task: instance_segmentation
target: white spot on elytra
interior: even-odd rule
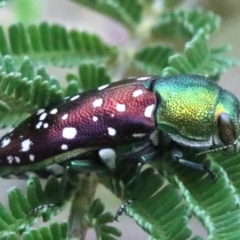
[[[4,138],[2,142],[1,148],[5,147],[6,146],[11,142],[10,138]]]
[[[112,114],[111,113],[111,117],[114,117],[116,115]]]
[[[98,121],[98,117],[97,116],[93,116],[92,120],[95,122]]]
[[[61,149],[64,150],[68,150],[68,146],[66,144],[62,144],[64,145],[61,145]]]
[[[39,121],[41,122],[38,122],[37,126],[36,124],[36,129],[40,129],[43,123],[44,122]]]
[[[64,114],[62,117],[63,120],[66,120],[68,118],[68,114]]]
[[[32,141],[29,139],[24,140],[21,144],[21,148],[22,147],[21,151],[25,152],[29,150],[30,148],[31,143],[32,145]]]
[[[154,111],[155,105],[153,104],[151,105],[150,105],[147,107],[146,108],[144,112],[144,116],[150,118],[152,117],[153,109]]]
[[[44,112],[46,110],[44,109],[40,109],[37,111],[37,115],[38,115]]]
[[[104,85],[103,85],[99,87],[98,88],[99,91],[104,89],[108,87],[109,85],[110,84],[106,84]]]
[[[30,161],[34,161],[35,157],[33,154],[30,154],[29,157]]]
[[[146,136],[146,134],[144,133],[135,133],[131,135],[136,138],[140,138]]]
[[[8,156],[7,159],[9,164],[12,164],[13,160],[14,160],[12,156]]]
[[[101,107],[103,103],[103,99],[101,98],[97,98],[99,99],[95,99],[92,104],[94,108],[99,107]]]
[[[126,111],[126,105],[124,104],[119,104],[119,102],[116,106],[116,110],[120,112],[122,112]]]
[[[49,124],[48,123],[44,123],[43,127],[46,128],[48,128]]]
[[[42,113],[39,118],[40,121],[42,121],[46,118],[47,114],[48,113]]]
[[[133,97],[137,97],[143,94],[143,91],[140,89],[136,90],[135,90],[132,95]]]
[[[75,95],[77,96],[73,96],[70,100],[71,101],[73,101],[79,98],[79,95]]]
[[[72,139],[76,136],[77,132],[77,129],[73,127],[65,127],[62,132],[63,139],[64,138],[68,139]]]
[[[142,81],[149,79],[151,78],[149,77],[140,77],[138,78],[137,79],[137,80]]]
[[[116,165],[116,155],[115,151],[111,148],[104,148],[106,149],[101,149],[98,153],[101,159],[104,163],[109,169],[115,169]]]
[[[56,109],[57,108],[53,109],[50,111],[50,114],[55,114],[59,111]]]
[[[16,162],[16,163],[20,163],[20,158],[16,156],[14,157]]]
[[[116,130],[114,128],[110,127],[108,127],[107,130],[108,130],[108,134],[111,136],[115,136],[116,134]]]

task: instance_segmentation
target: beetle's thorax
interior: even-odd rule
[[[222,88],[200,76],[183,75],[181,79],[173,77],[164,78],[161,80],[156,82],[154,89],[159,98],[159,105],[156,111],[156,120],[158,128],[169,134],[174,141],[184,145],[196,147],[207,147],[212,145],[214,122],[213,123],[215,110],[220,94]]]

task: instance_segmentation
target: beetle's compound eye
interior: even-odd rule
[[[223,112],[223,113],[220,114],[218,120],[219,133],[219,137],[223,144],[226,145],[231,145],[235,143],[236,139],[237,139],[235,126],[230,118],[228,114]]]

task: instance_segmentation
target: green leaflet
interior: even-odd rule
[[[90,8],[106,15],[118,21],[123,24],[127,27],[129,28],[133,28],[140,21],[142,8],[140,4],[139,4],[137,0],[127,1],[129,0],[112,0],[108,1],[98,0],[97,1],[91,0],[75,0],[76,3],[82,4]]]
[[[88,218],[91,226],[93,227],[96,232],[96,236],[97,235],[99,239],[112,239],[112,240],[117,239],[119,239],[114,237],[119,237],[121,236],[121,232],[116,228],[108,225],[108,224],[113,222],[114,221],[114,217],[110,213],[106,212],[104,212],[105,208],[103,204],[100,199],[95,199],[92,203],[89,210],[88,214]]]
[[[76,81],[79,86],[79,89],[86,90],[94,89],[102,85],[109,84],[110,82],[110,78],[107,73],[105,68],[102,66],[97,65],[93,64],[81,64],[78,70],[79,76],[77,76],[73,74],[68,74],[67,77],[68,82],[70,83],[74,80]],[[65,90],[68,91],[68,90],[69,89]]]
[[[51,200],[44,191],[41,186],[38,178],[32,177],[28,182],[27,193],[27,197],[17,188],[12,188],[8,191],[9,207],[9,211],[0,204],[0,238],[13,239],[19,239],[19,234],[22,235],[23,233],[23,239],[38,239],[37,236],[44,235],[46,234],[50,236],[62,236],[56,239],[67,239],[67,227],[66,223],[53,223],[48,227],[43,227],[38,230],[30,228],[35,223],[37,215],[35,214],[42,215],[47,221],[46,214],[48,212],[48,216],[55,214],[57,209],[57,205],[55,208],[56,209],[47,207],[38,212],[34,212],[36,207],[42,206],[51,202],[53,198],[51,195]],[[60,189],[58,184],[62,184],[55,180],[55,184],[54,188]],[[58,193],[55,197],[55,202],[60,199]],[[46,188],[47,188],[51,181],[47,181]],[[28,237],[31,236],[31,238]]]
[[[141,185],[141,189],[138,193],[140,199],[137,198],[130,207],[128,214],[147,232],[153,237],[157,239],[187,239],[191,234],[190,230],[187,226],[188,218],[186,217],[188,210],[188,206],[181,204],[182,198],[181,196],[172,185],[168,185],[164,187],[159,183],[162,182],[159,175],[154,175],[149,169],[140,174],[142,175],[141,179],[142,179]],[[151,189],[152,182],[159,187],[156,189],[161,191],[149,193],[149,188]]]
[[[24,119],[30,113],[34,111],[39,108],[44,107],[49,104],[55,104],[60,102],[63,98],[64,93],[59,84],[55,79],[50,77],[46,72],[46,70],[42,67],[39,68],[36,73],[33,66],[31,61],[26,57],[21,65],[20,70],[16,68],[12,58],[9,56],[4,57],[0,56],[0,100],[1,98],[0,107],[0,116],[1,114],[0,123],[1,127],[7,126],[16,125]]]
[[[23,240],[35,240],[42,239],[57,240],[61,240],[68,239],[67,234],[67,223],[63,222],[64,223],[60,223],[54,222],[49,225],[51,226],[42,226],[42,227],[38,229],[34,229],[34,228],[27,231],[23,234]]]
[[[161,75],[162,70],[166,67],[168,66],[168,61],[169,57],[173,54],[173,51],[171,47],[163,45],[158,45],[157,44],[153,45],[147,46],[136,53],[135,58],[135,63],[138,68],[150,75]]]
[[[158,20],[153,27],[152,31],[154,36],[158,37],[164,35],[189,38],[197,34],[200,30],[203,31],[205,36],[208,36],[214,32],[218,28],[220,23],[220,19],[217,15],[212,12],[206,12],[199,8],[197,9],[188,9],[190,10],[183,9],[179,9],[171,11],[167,11],[160,15]]]
[[[175,54],[169,57],[169,66],[163,69],[162,75],[167,76],[183,74],[195,74],[202,75],[208,77],[215,77],[226,71],[228,68],[237,64],[237,60],[225,57],[223,57],[223,53],[225,53],[228,48],[224,47],[213,49],[209,49],[207,45],[207,41],[202,33],[201,32],[185,45],[184,54]]]
[[[178,186],[190,210],[202,223],[208,232],[208,239],[237,239],[239,235],[240,213],[238,206],[239,198],[236,191],[236,182],[231,182],[232,177],[234,176],[233,172],[229,174],[227,166],[236,157],[228,156],[223,156],[219,154],[214,154],[213,156],[209,156],[210,162],[204,162],[204,157],[198,158],[190,155],[187,157],[193,161],[202,162],[207,166],[211,166],[211,170],[215,173],[217,177],[216,181],[212,180],[209,174],[196,171],[189,171],[189,168],[180,166],[173,162],[169,165],[169,157],[164,158],[167,162],[166,175],[170,181],[174,181]],[[238,164],[235,167],[235,174],[238,170]]]
[[[31,25],[27,27],[20,23],[10,26],[8,35],[4,34],[3,28],[0,25],[0,53],[3,55],[12,54],[15,60],[19,62],[23,54],[28,54],[31,58],[32,62],[37,63],[45,62],[45,64],[50,63],[55,66],[68,67],[78,66],[80,63],[89,62],[101,63],[113,58],[116,54],[116,48],[107,45],[96,35],[85,32],[80,32],[75,30],[67,31],[65,27],[55,24],[54,26],[44,22],[38,25]]]

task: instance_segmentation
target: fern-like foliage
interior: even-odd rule
[[[141,50],[136,53],[135,58],[135,63],[137,67],[148,74],[153,75],[161,75],[162,70],[166,67],[168,66],[168,62],[169,58],[173,53],[173,51],[171,47],[165,45],[161,45],[159,44],[157,45],[153,45],[147,46]]]
[[[187,225],[190,217],[189,212],[189,207],[182,203],[182,196],[172,184],[167,184],[162,177],[151,168],[147,168],[146,170],[142,171],[140,175],[136,177],[136,168],[127,166],[123,169],[117,172],[118,178],[113,181],[106,173],[100,174],[100,178],[106,186],[124,201],[131,199],[134,201],[125,209],[125,213],[135,219],[136,223],[150,235],[154,239],[186,239],[191,235],[191,231]],[[121,220],[121,216],[119,216],[119,220]]]
[[[142,8],[140,4],[139,4],[137,0],[127,1],[129,0],[112,0],[106,1],[96,0],[98,1],[92,0],[73,0],[76,2],[84,5],[99,12],[103,13],[118,21],[126,26],[130,28],[133,28],[140,21]]]
[[[205,12],[200,9],[192,9],[188,10],[184,9],[179,9],[181,10],[176,10],[165,12],[159,18],[152,30],[154,36],[158,36],[165,35],[182,37],[189,38],[197,34],[199,30],[203,31],[204,35],[208,36],[212,33],[219,27],[220,19],[217,15],[211,12]]]
[[[188,219],[186,216],[188,212],[188,208],[185,204],[181,204],[182,198],[181,196],[173,186],[169,185],[163,187],[164,180],[158,175],[153,173],[153,169],[148,169],[141,173],[139,185],[141,186],[135,199],[127,212],[146,232],[154,238],[159,239],[187,239],[191,235],[191,231],[187,226]],[[172,224],[170,219],[174,219]]]
[[[173,47],[170,47],[163,44],[146,45],[145,47],[137,51],[134,58],[135,66],[142,71],[152,75],[157,74],[163,76],[167,76],[183,74],[197,74],[216,79],[221,74],[231,67],[237,65],[237,60],[224,56],[229,49],[228,47],[208,48],[208,37],[219,27],[220,18],[211,12],[205,12],[201,9],[187,10],[183,10],[173,10],[165,12],[161,15],[159,19],[152,29],[153,36],[154,36],[158,39],[162,36],[175,37],[183,36],[187,38],[191,38],[191,40],[187,42],[184,47],[183,53],[176,52]]]
[[[92,226],[95,230],[97,237],[97,239],[110,239],[114,240],[121,236],[121,232],[116,228],[108,225],[108,224],[113,222],[114,220],[114,216],[108,212],[104,212],[105,207],[104,206],[100,199],[95,199],[92,203],[89,210],[88,214],[89,226]]]
[[[17,124],[30,113],[39,108],[45,107],[46,105],[59,103],[63,100],[64,93],[56,79],[50,77],[47,73],[44,67],[39,67],[37,71],[35,72],[32,62],[27,58],[23,61],[19,70],[15,65],[12,57],[8,56],[2,57],[0,54],[0,97],[1,101],[0,106],[0,116],[1,114],[0,126],[3,127]]]
[[[66,222],[62,223],[53,222],[50,226],[43,226],[38,229],[34,228],[32,228],[26,231],[23,235],[21,239],[24,240],[37,240],[41,239],[58,240],[63,240],[68,239],[67,236],[67,228],[68,230],[67,224]],[[18,235],[14,232],[9,232],[5,238],[3,239],[10,240],[17,240],[19,239],[19,235]]]
[[[224,56],[229,49],[228,47],[221,47],[210,49],[207,44],[207,41],[202,31],[199,31],[193,38],[193,39],[186,43],[183,54],[178,53],[174,53],[173,49],[167,46],[162,44],[154,45],[148,45],[136,53],[134,61],[137,68],[149,74],[154,75],[168,76],[184,74],[195,74],[202,75],[207,77],[216,78],[221,74],[231,67],[237,65],[237,60],[229,57]]]
[[[81,64],[79,67],[78,71],[79,75],[77,76],[73,74],[68,74],[67,77],[67,81],[69,82],[68,86],[66,90],[66,95],[73,95],[82,90],[88,90],[97,88],[97,87],[102,85],[109,84],[110,82],[110,78],[106,71],[105,67],[93,64]]]
[[[237,60],[229,58],[224,58],[223,54],[228,50],[226,47],[222,47],[213,49],[208,49],[207,42],[203,33],[199,33],[189,42],[185,45],[184,54],[175,54],[169,57],[169,66],[163,69],[162,74],[163,76],[167,76],[183,74],[197,74],[202,75],[207,77],[211,77],[215,78],[216,77],[227,70],[228,68],[237,64]]]
[[[60,224],[56,222],[54,222],[49,225],[51,226],[43,226],[38,229],[34,229],[34,228],[29,230],[24,233],[22,239],[25,240],[36,240],[40,239],[59,240],[63,240],[68,239],[68,237],[67,233],[68,227],[67,223],[64,222]]]
[[[233,161],[239,160],[239,154],[234,156],[223,156],[219,154],[209,156],[212,171],[216,174],[217,178],[214,182],[208,174],[203,174],[197,171],[189,171],[189,168],[183,167],[175,163],[169,164],[169,156],[165,159],[168,171],[167,174],[169,180],[175,182],[181,190],[186,201],[193,214],[199,218],[208,232],[208,239],[237,239],[240,234],[239,224],[240,224],[239,195],[238,196],[239,190],[237,190],[238,181],[231,181],[231,179],[235,177],[239,164],[235,164],[235,171],[229,171],[227,167]],[[197,160],[202,163],[203,158]],[[163,168],[159,168],[160,172]],[[227,224],[231,222],[235,224]]]
[[[21,23],[9,26],[8,37],[4,32],[3,28],[0,26],[0,53],[3,55],[11,54],[15,60],[21,61],[21,56],[26,55],[31,56],[31,60],[36,63],[50,63],[56,66],[69,67],[78,66],[80,63],[91,62],[99,63],[104,62],[114,57],[116,53],[116,49],[103,43],[99,37],[93,34],[86,32],[80,32],[76,30],[67,31],[65,27],[57,24],[51,25],[45,22],[38,25],[31,25],[28,27],[23,26]]]
[[[38,178],[33,176],[28,180],[27,193],[27,197],[17,188],[11,188],[8,193],[9,205],[9,211],[4,208],[2,204],[0,204],[0,239],[8,239],[9,236],[13,235],[15,236],[24,235],[24,239],[28,239],[32,234],[33,239],[38,239],[37,236],[42,234],[45,235],[58,234],[56,235],[62,237],[58,239],[66,239],[67,235],[67,227],[66,223],[60,224],[55,223],[48,227],[44,227],[38,230],[31,229],[30,227],[35,223],[36,219],[36,213],[38,216],[42,216],[45,221],[49,220],[62,207],[56,203],[59,203],[59,191],[61,188],[62,182],[59,182],[56,178],[52,177],[48,180],[44,191],[42,187]],[[56,191],[57,194],[52,194]],[[51,188],[51,191],[47,190]],[[52,239],[51,237],[46,239]]]

